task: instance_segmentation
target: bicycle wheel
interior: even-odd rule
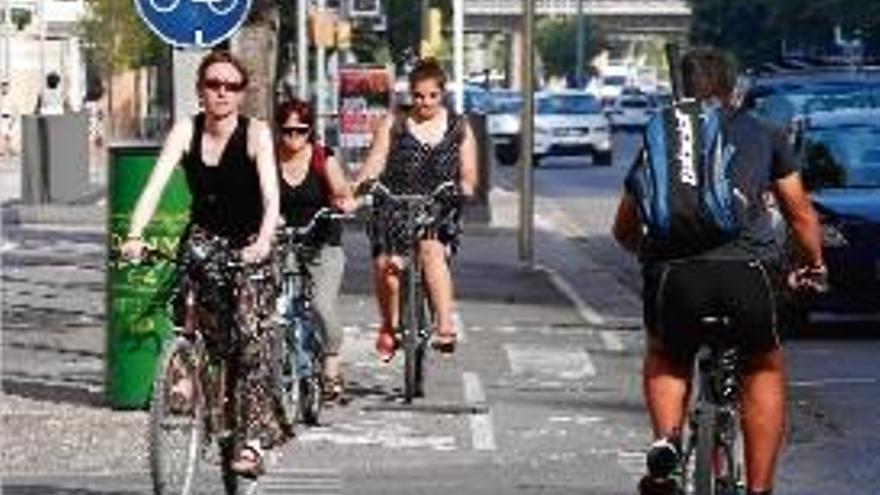
[[[412,399],[418,396],[418,389],[420,360],[418,349],[418,321],[416,299],[417,293],[416,282],[413,277],[413,272],[411,268],[406,268],[403,273],[403,290],[401,291],[400,312],[404,352],[404,401],[410,403]]]
[[[431,309],[424,291],[424,287],[420,282],[415,289],[416,294],[415,296],[417,311],[416,320],[418,324],[416,335],[417,340],[415,354],[415,391],[416,397],[424,397],[424,379],[426,363],[426,350],[431,338],[433,327],[433,321]]]
[[[152,480],[155,495],[189,495],[193,492],[201,454],[201,447],[204,434],[204,421],[205,407],[198,370],[203,359],[203,349],[184,337],[176,337],[167,344],[160,361],[153,387],[153,397],[150,409],[149,454]]]
[[[696,431],[697,439],[695,456],[694,483],[695,495],[716,495],[716,483],[715,461],[718,446],[717,438],[715,411],[702,409],[696,417]]]
[[[312,336],[312,344],[308,347],[309,351],[310,366],[311,372],[309,376],[301,377],[299,381],[299,401],[300,417],[302,422],[310,426],[314,426],[318,424],[323,405],[323,365],[319,345]],[[315,322],[307,322],[306,325],[313,325]]]

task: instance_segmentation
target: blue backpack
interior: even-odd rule
[[[670,259],[694,256],[722,245],[736,238],[741,230],[730,170],[735,148],[724,139],[721,109],[704,109],[699,102],[685,99],[664,108],[651,119],[644,133],[644,144],[641,157],[629,172],[625,180],[626,190],[636,199],[645,234],[642,256],[648,259]]]

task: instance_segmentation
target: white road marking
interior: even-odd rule
[[[483,451],[491,451],[497,449],[492,421],[491,412],[483,414],[474,414],[469,416],[472,436],[472,445],[474,450]],[[469,404],[485,405],[486,399],[479,377],[475,372],[462,372],[465,401]]]
[[[605,349],[609,351],[620,352],[626,349],[617,332],[610,330],[603,330],[599,332],[599,336],[603,343]]]
[[[624,472],[631,474],[644,474],[646,469],[645,464],[645,452],[634,452],[618,451],[617,454],[618,464]]]
[[[537,269],[546,273],[552,282],[563,295],[567,297],[574,306],[576,310],[584,321],[591,325],[600,326],[607,324],[605,318],[597,311],[580,298],[573,286],[555,270],[549,267],[542,265],[537,265]]]
[[[521,344],[505,344],[505,348],[513,375],[549,375],[566,380],[575,380],[595,376],[596,370],[588,353],[583,350],[574,351],[560,347],[552,348]]]
[[[376,446],[392,449],[424,448],[442,451],[456,450],[455,436],[428,435],[422,434],[411,427],[404,425],[400,420],[388,415],[382,425],[358,423],[335,424],[331,427],[318,427],[309,429],[298,435],[298,441],[308,443],[325,442],[338,445],[361,446]]]
[[[876,378],[826,378],[824,379],[792,381],[790,384],[791,386],[808,388],[813,387],[820,387],[834,385],[877,385],[880,381]]]
[[[343,492],[343,480],[338,469],[297,469],[283,468],[281,469],[270,469],[264,477],[260,479],[257,493],[279,493],[294,493],[327,494]]]
[[[454,311],[452,315],[452,319],[453,327],[457,333],[457,341],[460,343],[465,343],[467,339],[466,340],[466,335],[465,326],[459,311]]]

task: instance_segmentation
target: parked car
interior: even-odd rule
[[[594,165],[612,165],[612,148],[610,124],[596,97],[581,91],[564,91],[549,93],[538,93],[535,97],[536,110],[534,144],[534,162],[537,167],[543,157],[553,155],[591,154]],[[496,158],[499,164],[508,165],[515,163],[519,157],[522,101],[519,92],[510,92],[503,94],[495,93],[489,119],[489,132],[494,141]]]
[[[820,218],[824,255],[829,271],[830,291],[816,298],[800,317],[807,317],[809,312],[817,311],[855,315],[880,312],[880,109],[851,109],[813,113],[796,123],[795,140],[797,150],[803,160],[802,176]]]
[[[611,108],[607,112],[611,125],[614,130],[633,130],[638,131],[643,129],[654,114],[655,110],[652,99],[647,95],[640,93],[631,93],[627,94],[622,94]]]
[[[487,127],[489,133],[493,140],[495,156],[498,163],[503,165],[512,164],[518,159],[520,126],[522,103],[521,92],[512,90],[498,90],[491,93],[490,98]]]
[[[607,116],[603,112],[600,102],[593,96],[582,91],[567,91],[555,93],[540,93],[536,98],[535,138],[534,147],[534,161],[537,166],[541,158],[552,155],[565,155],[590,154],[594,165],[612,165],[612,149],[611,126]]]

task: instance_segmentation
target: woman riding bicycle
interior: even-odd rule
[[[277,147],[280,175],[281,210],[286,226],[299,227],[306,226],[321,208],[333,207],[345,212],[353,211],[356,207],[349,184],[341,167],[329,148],[315,142],[313,130],[313,114],[306,102],[296,99],[281,103],[276,111],[275,120],[279,137]],[[341,244],[342,224],[335,220],[323,220],[309,238],[310,248],[314,248],[316,254],[308,263],[314,286],[313,308],[321,323],[319,327],[323,330],[324,374],[324,399],[331,401],[342,397],[343,387],[339,355],[343,337],[342,328],[337,316],[337,305],[345,264],[345,255]]]
[[[164,143],[152,174],[134,210],[127,238],[122,247],[123,256],[132,259],[141,257],[146,246],[141,236],[154,213],[163,190],[178,162],[183,167],[192,198],[190,222],[180,244],[197,243],[220,237],[240,252],[241,260],[248,265],[258,263],[267,258],[279,219],[277,175],[270,129],[266,123],[238,114],[249,76],[241,62],[228,53],[218,51],[206,55],[198,68],[196,88],[203,110],[195,116],[176,122]],[[265,330],[273,326],[257,324],[257,328],[236,329],[256,338],[243,339],[246,347],[225,354],[238,361],[235,367],[241,373],[236,378],[246,384],[234,419],[237,456],[230,467],[241,475],[256,476],[263,472],[263,449],[282,443],[290,434],[290,427],[283,419],[272,394],[270,363],[265,354],[269,346],[262,345],[263,340],[274,337]],[[222,328],[216,327],[203,330],[211,349],[211,339],[225,352],[222,342],[231,329]],[[193,384],[183,381],[174,388],[185,397],[191,397]],[[257,314],[271,314],[256,307]],[[230,296],[238,292],[235,287],[230,287]],[[235,320],[254,321],[258,318],[242,318]]]
[[[457,115],[443,105],[446,75],[434,59],[426,59],[418,62],[409,76],[409,87],[413,105],[408,112],[388,116],[376,130],[370,151],[354,182],[356,186],[376,178],[397,194],[429,194],[444,181],[454,181],[463,196],[472,196],[477,182],[476,146],[472,130],[463,116]],[[442,352],[453,352],[456,340],[456,331],[453,327],[453,286],[447,258],[448,248],[456,242],[456,226],[438,225],[421,242],[418,254],[422,259],[429,297],[436,316],[434,347]],[[389,361],[398,347],[394,331],[399,322],[398,294],[400,289],[400,258],[394,253],[400,253],[408,239],[395,239],[392,234],[373,237],[374,276],[381,323],[375,346],[382,361]],[[378,216],[378,228],[387,234],[403,230],[391,210]],[[456,218],[458,212],[449,212]]]

